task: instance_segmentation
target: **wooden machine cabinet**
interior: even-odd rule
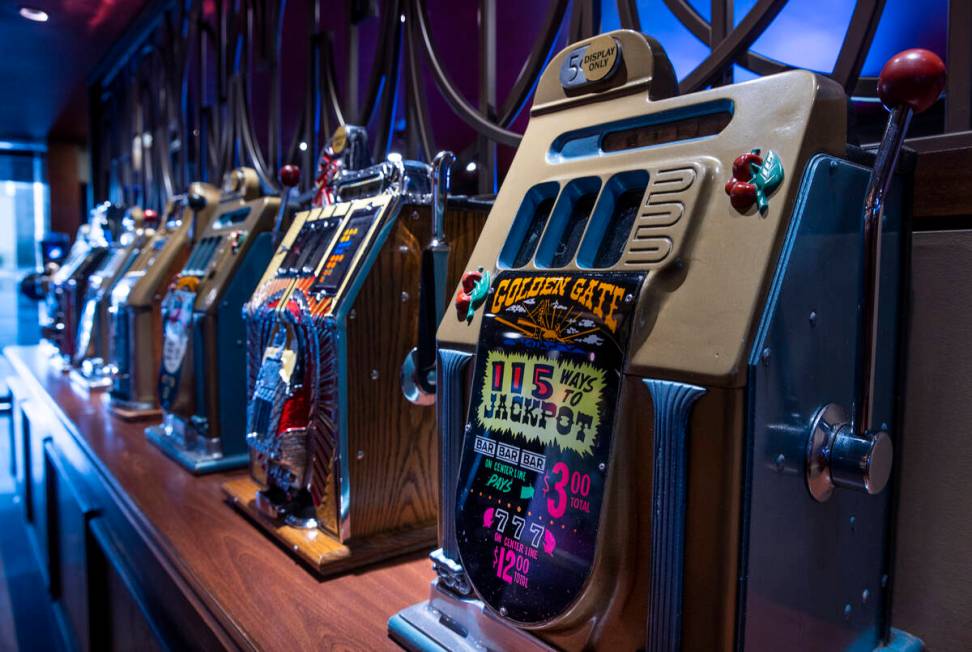
[[[248,168],[239,168],[226,175],[218,207],[208,227],[203,231],[162,302],[163,331],[161,364],[159,371],[159,399],[163,414],[163,424],[146,428],[146,436],[171,457],[194,473],[206,473],[245,465],[248,459],[243,440],[243,406],[245,389],[242,309],[272,255],[272,234],[280,202],[277,197],[263,196],[256,172]]]
[[[109,352],[107,361],[112,371],[110,394],[112,412],[126,419],[143,419],[161,415],[157,394],[158,372],[161,362],[162,324],[161,303],[165,293],[175,276],[182,268],[200,233],[206,229],[219,204],[219,189],[208,184],[194,183],[187,195],[172,198],[169,202],[160,228],[117,285],[111,296]],[[205,199],[205,206],[196,212],[186,203],[191,194]]]
[[[678,97],[672,67],[657,41],[622,29],[575,43],[554,57],[540,80],[528,128],[463,277],[455,308],[439,325],[437,412],[441,439],[440,549],[431,554],[437,576],[428,601],[402,611],[388,622],[391,638],[414,650],[719,650],[920,649],[920,641],[888,626],[889,479],[893,446],[901,429],[894,403],[899,382],[903,265],[907,253],[901,183],[891,183],[910,118],[933,103],[944,86],[944,64],[930,51],[908,50],[887,63],[878,87],[892,118],[875,155],[846,146],[846,95],[835,81],[797,70]]]
[[[437,434],[430,396],[408,395],[410,360],[420,357],[422,331],[427,328],[432,349],[426,352],[434,363],[434,328],[445,302],[445,289],[455,282],[482,228],[489,204],[456,197],[446,205],[448,167],[438,168],[430,187],[431,168],[425,163],[392,161],[358,169],[347,163],[356,157],[343,149],[345,165],[328,191],[333,203],[298,214],[247,309],[250,380],[247,438],[251,453],[251,476],[223,484],[234,505],[320,574],[329,574],[434,544],[438,498],[436,478]],[[348,126],[341,147],[360,148],[363,131]],[[438,269],[422,271],[432,241],[439,247]],[[433,196],[439,199],[440,233],[433,233]],[[434,314],[424,328],[420,323],[425,310]]]

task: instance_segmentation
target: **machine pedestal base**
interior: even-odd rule
[[[248,453],[243,453],[229,456],[186,449],[180,446],[166,431],[162,424],[146,428],[145,432],[147,439],[157,446],[168,456],[194,474],[204,474],[242,468],[248,464],[249,458]]]
[[[436,541],[436,525],[431,525],[371,536],[359,542],[342,543],[317,528],[303,529],[283,524],[267,515],[256,507],[256,498],[261,486],[249,477],[242,477],[225,482],[221,488],[235,507],[258,526],[270,533],[286,548],[297,556],[320,576],[332,575],[381,560],[433,547]]]
[[[86,376],[76,369],[71,369],[69,373],[69,378],[74,385],[79,387],[88,392],[101,391],[107,389],[112,383],[110,376],[106,376],[100,375],[92,377]]]
[[[155,407],[148,407],[143,404],[132,402],[124,401],[112,398],[109,405],[111,412],[116,416],[126,421],[158,420],[163,414],[162,409]]]
[[[415,651],[429,652],[445,650],[467,652],[486,652],[490,650],[515,650],[525,652],[553,652],[554,648],[548,646],[526,632],[502,623],[488,612],[481,601],[474,599],[461,599],[450,592],[439,589],[435,580],[431,585],[429,600],[404,609],[390,619],[388,623],[389,637],[404,648]]]

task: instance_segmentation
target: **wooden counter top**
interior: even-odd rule
[[[128,423],[112,415],[107,408],[107,392],[88,394],[51,365],[49,347],[6,347],[5,353],[27,391],[41,403],[40,409],[56,418],[91,459],[99,478],[182,592],[225,646],[273,650],[316,649],[397,649],[386,635],[386,620],[398,610],[426,598],[433,571],[424,553],[321,581],[225,502],[221,484],[245,471],[194,477],[145,440],[143,429],[152,422]]]

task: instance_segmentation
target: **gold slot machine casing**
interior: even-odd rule
[[[158,372],[161,360],[162,325],[161,302],[170,284],[186,261],[194,243],[189,237],[195,219],[196,239],[207,228],[219,204],[219,188],[205,183],[194,183],[189,190],[206,198],[206,205],[194,215],[184,196],[169,200],[163,221],[156,235],[146,246],[112,293],[109,364],[114,368],[110,398],[112,412],[124,418],[135,420],[160,415],[157,392]]]
[[[207,228],[200,232],[194,248],[163,299],[162,363],[159,370],[159,398],[163,413],[163,424],[146,428],[147,437],[173,459],[194,473],[209,473],[245,465],[247,459],[243,437],[243,416],[240,409],[245,391],[242,318],[242,307],[272,254],[270,242],[280,203],[280,198],[263,194],[260,181],[254,169],[240,168],[226,174],[218,205]]]
[[[629,297],[627,352],[619,380],[619,397],[593,562],[583,588],[564,610],[544,620],[518,624],[477,599],[460,559],[454,507],[467,479],[459,477],[464,425],[474,422],[472,399],[481,328],[497,297],[496,283],[469,323],[448,313],[439,326],[439,425],[443,435],[441,549],[432,555],[439,576],[428,602],[403,611],[389,622],[392,638],[412,649],[488,642],[504,649],[668,649],[648,644],[653,565],[669,563],[651,559],[653,529],[668,526],[652,522],[657,508],[653,473],[657,403],[649,380],[700,388],[688,420],[686,500],[681,588],[681,650],[731,650],[736,646],[744,499],[749,357],[804,177],[813,157],[846,157],[846,97],[835,81],[801,70],[679,97],[671,65],[655,40],[625,29],[573,44],[553,58],[537,87],[530,123],[467,267],[497,273],[590,276],[612,272],[644,273],[638,292]],[[593,178],[601,198],[615,177],[633,171],[646,173],[638,210],[617,262],[608,268],[580,265],[576,258],[554,268],[538,265],[534,257],[515,268],[502,260],[513,222],[539,184],[556,184],[557,203],[570,183]],[[764,210],[735,211],[724,189],[736,157],[757,147],[775,152],[787,170]],[[563,86],[571,54],[606,50],[605,39],[616,47],[618,61],[611,74],[577,89]],[[600,128],[629,133],[628,142],[609,150]],[[706,115],[730,114],[709,133],[697,133]],[[571,142],[587,150],[587,154],[570,153]],[[443,638],[422,638],[433,629]],[[444,383],[456,389],[443,395]]]

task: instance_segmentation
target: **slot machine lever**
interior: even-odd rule
[[[198,230],[198,214],[207,206],[207,199],[203,194],[191,191],[187,198],[187,203],[192,212],[191,221],[188,234],[189,243],[195,243]]]
[[[272,246],[275,251],[278,246],[283,234],[283,227],[291,199],[297,193],[294,189],[298,184],[300,180],[300,168],[292,164],[288,164],[281,167],[279,174],[279,178],[283,187],[281,194],[281,201],[272,232]]]
[[[907,131],[913,116],[926,110],[937,100],[945,85],[946,71],[943,61],[935,54],[924,49],[911,49],[899,53],[886,63],[879,76],[878,91],[881,101],[890,112],[888,123],[879,145],[865,195],[863,221],[864,258],[863,305],[859,325],[856,367],[857,373],[853,419],[849,421],[846,411],[835,403],[827,405],[817,412],[812,423],[808,448],[807,479],[809,489],[815,499],[822,502],[830,497],[835,486],[860,490],[872,495],[882,492],[890,476],[894,448],[888,435],[874,420],[874,404],[880,299],[882,224],[885,201]]]
[[[434,159],[432,168],[432,238],[422,253],[418,345],[411,350],[404,361],[401,372],[401,384],[403,393],[407,400],[417,405],[432,405],[435,399],[436,329],[446,306],[446,285],[450,248],[445,235],[445,213],[451,178],[451,169],[456,157],[451,151],[441,151]]]

